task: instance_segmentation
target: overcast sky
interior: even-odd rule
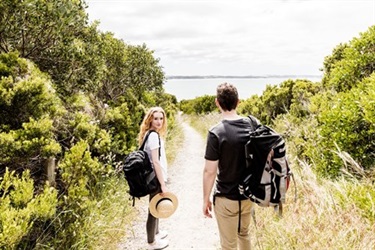
[[[311,75],[320,75],[324,57],[331,54],[334,47],[341,43],[346,43],[375,24],[375,0],[239,0],[118,0],[86,0],[90,20],[100,20],[100,30],[113,32],[116,37],[124,40],[127,44],[138,45],[145,43],[149,49],[154,50],[154,56],[160,59],[160,64],[167,75],[270,75],[274,74]]]

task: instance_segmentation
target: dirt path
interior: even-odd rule
[[[175,193],[179,200],[179,206],[176,212],[170,218],[164,219],[160,219],[160,229],[168,231],[169,246],[165,249],[219,249],[219,239],[217,227],[215,219],[204,218],[202,211],[202,174],[204,163],[204,153],[205,141],[194,129],[184,122],[182,122],[183,131],[185,136],[184,147],[179,151],[174,163],[169,168],[169,176],[170,180],[168,186],[169,190]],[[127,237],[119,248],[132,250],[147,249],[145,223],[146,225],[148,198],[145,197],[140,200],[136,200],[137,218],[128,230]]]

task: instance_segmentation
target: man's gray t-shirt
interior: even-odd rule
[[[244,147],[249,138],[249,133],[252,129],[251,122],[249,118],[242,117],[242,118],[234,120],[223,120],[209,130],[207,141],[205,156],[205,159],[213,161],[219,160],[218,171],[216,182],[216,186],[214,195],[219,196],[223,196],[229,199],[236,200],[245,198],[240,196],[238,189],[238,185],[242,177],[243,172],[246,167],[245,151]]]

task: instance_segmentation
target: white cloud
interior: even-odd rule
[[[344,1],[324,0],[296,0],[292,1],[278,0],[229,0],[225,1],[201,0],[172,0],[134,1],[88,0],[88,12],[91,20],[97,20],[101,22],[100,29],[104,31],[111,31],[118,37],[131,44],[145,44],[154,51],[167,75],[178,75],[201,74],[205,75],[216,74],[228,75],[235,74],[241,75],[280,74],[320,74],[319,69],[322,65],[325,56],[329,55],[337,44],[347,42],[375,24],[375,0],[348,0]]]

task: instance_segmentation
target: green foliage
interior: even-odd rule
[[[80,248],[74,247],[78,249],[118,249],[119,241],[120,240],[125,238],[126,229],[129,223],[133,222],[136,211],[132,205],[128,195],[124,194],[128,189],[128,187],[123,175],[119,176],[112,176],[104,181],[101,186],[100,194],[98,194],[96,204],[90,209],[90,213],[88,217],[86,217],[84,224],[81,229],[86,235],[86,242],[85,246]]]
[[[44,61],[36,61],[39,67],[44,71],[49,73],[56,85],[56,90],[60,96],[68,96],[79,92],[92,93],[97,94],[102,87],[101,82],[104,76],[105,61],[102,56],[100,32],[96,29],[96,25],[94,23],[92,26],[84,27],[80,27],[74,34],[67,34],[66,42],[57,44],[46,57],[51,59],[46,62]]]
[[[247,116],[247,115],[251,114],[255,116],[259,119],[261,115],[261,109],[262,105],[261,98],[257,95],[253,95],[249,98],[240,102],[237,109],[239,113]]]
[[[39,191],[39,194],[36,194],[33,181],[30,177],[29,171],[24,171],[21,177],[16,176],[14,171],[11,172],[6,169],[5,174],[0,179],[0,249],[22,249],[22,239],[25,238],[34,231],[38,231],[37,225],[41,222],[45,222],[50,219],[55,215],[57,202],[57,193],[55,189],[46,184],[43,189]]]
[[[368,169],[373,168],[375,162],[374,159],[375,145],[374,141],[375,137],[375,72],[372,76],[364,80],[354,88],[347,92],[338,93],[332,100],[326,101],[324,106],[322,106],[318,117],[319,123],[319,133],[320,137],[318,141],[319,146],[311,156],[317,162],[319,172],[336,176],[343,163],[338,153],[342,151],[348,152],[364,169]]]
[[[275,86],[268,85],[260,97],[256,95],[240,103],[238,110],[240,113],[246,115],[251,114],[257,117],[261,121],[266,124],[271,124],[275,118],[276,118],[280,115],[285,114],[290,112],[297,117],[306,117],[309,113],[309,99],[320,90],[319,84],[306,80],[298,79],[296,80],[287,80],[278,85],[273,85]]]
[[[332,55],[326,58],[324,62],[324,70],[325,74],[322,82],[325,87],[334,89],[339,92],[349,90],[354,87],[363,79],[371,75],[371,73],[375,71],[375,26],[371,26],[366,32],[360,34],[360,38],[355,38],[347,44],[341,45],[341,44],[334,50]]]
[[[147,91],[154,91],[162,88],[162,85],[165,78],[162,69],[158,64],[160,60],[153,57],[153,52],[147,48],[145,44],[144,44],[140,46],[134,46],[128,45],[126,51],[125,55],[127,58],[125,71],[127,76],[126,81],[127,85],[131,87],[130,92],[135,96],[137,101],[142,102],[141,98],[143,93]]]
[[[0,142],[2,146],[0,149],[0,166],[7,166],[11,169],[34,169],[33,174],[39,170],[31,161],[37,162],[54,155],[58,154],[61,150],[60,146],[55,139],[55,131],[53,118],[55,119],[64,113],[64,109],[54,91],[53,86],[48,78],[37,69],[32,63],[20,58],[15,53],[3,54],[0,57],[0,68],[2,68],[2,76],[0,80]]]
[[[303,118],[308,117],[311,113],[310,105],[311,101],[310,102],[311,97],[312,97],[321,92],[322,88],[320,83],[314,83],[310,81],[306,80],[297,80],[292,88],[292,97],[291,104],[289,108],[289,112],[294,116],[298,118]]]
[[[21,57],[29,59],[36,63],[41,70],[50,74],[59,84],[61,77],[67,79],[70,77],[74,78],[78,75],[85,75],[83,69],[85,65],[76,59],[80,49],[76,41],[82,40],[83,32],[85,26],[87,22],[87,15],[85,12],[85,5],[83,1],[71,0],[66,0],[46,1],[42,0],[30,1],[23,1],[5,0],[0,2],[0,11],[2,14],[0,18],[0,52],[9,52],[18,51]]]
[[[59,193],[58,204],[51,202],[54,212],[57,206],[59,216],[48,222],[36,219],[17,246],[22,249],[29,249],[36,246],[56,249],[70,247],[82,249],[90,246],[90,228],[94,227],[88,216],[102,197],[105,179],[113,177],[115,167],[127,152],[135,148],[139,126],[147,108],[151,106],[162,106],[167,113],[169,125],[173,128],[177,102],[175,97],[165,93],[163,87],[164,75],[158,59],[154,58],[153,52],[145,46],[131,46],[116,38],[110,33],[102,33],[97,29],[98,22],[88,25],[84,1],[68,0],[46,1],[42,0],[28,1],[16,1],[6,0],[0,2],[0,78],[0,176],[4,175],[5,167],[22,172],[29,168],[35,193],[43,189],[46,179],[45,165],[48,159],[56,158],[56,187]]]
[[[18,58],[16,54],[13,53],[9,54],[0,54],[0,68],[3,68],[0,83],[0,115],[2,118],[0,121],[0,129],[5,129],[5,130],[21,128],[23,122],[28,122],[30,118],[38,119],[43,116],[48,115],[52,117],[58,115],[62,112],[61,105],[48,78],[36,68],[32,63],[28,62],[24,59]]]
[[[331,55],[325,57],[324,59],[323,66],[324,66],[322,70],[323,70],[324,74],[322,81],[323,85],[327,80],[327,79],[331,78],[332,70],[334,69],[334,65],[344,59],[344,53],[345,49],[349,47],[347,43],[340,43],[340,44],[336,46],[333,50]]]
[[[61,43],[69,39],[77,30],[77,26],[85,24],[87,18],[83,8],[85,7],[81,1],[66,0],[48,1],[24,1],[2,0],[0,6],[1,13],[0,28],[2,26],[0,44],[1,52],[19,51],[21,57],[33,59],[35,61],[41,60],[40,56],[45,52],[56,46],[56,43]]]
[[[184,100],[180,101],[180,110],[187,114],[207,114],[215,111],[218,110],[216,106],[215,101],[216,96],[212,95],[203,95],[205,96],[198,97],[194,99],[188,100]]]
[[[20,58],[19,59],[19,54],[15,52],[11,52],[13,53],[6,53],[8,54],[2,53],[0,55],[0,78],[4,77],[9,79],[10,84],[11,84],[16,81],[17,78],[20,77],[24,78],[26,74],[28,71],[28,66],[27,61]]]
[[[340,207],[351,209],[353,207],[358,207],[361,214],[363,218],[369,221],[369,224],[375,224],[375,210],[373,209],[375,202],[374,198],[375,196],[375,190],[374,183],[371,183],[369,179],[367,182],[359,182],[355,180],[351,180],[351,182],[347,183],[344,189],[341,189],[342,192],[335,192],[334,195],[337,199]]]
[[[280,86],[275,86],[267,85],[266,89],[263,93],[261,97],[262,102],[263,106],[263,110],[260,119],[265,120],[267,124],[272,123],[270,122],[280,114],[284,114],[288,111],[291,104],[292,96],[292,87],[295,82],[292,80],[288,80],[281,83]]]
[[[105,120],[104,119],[103,124],[111,134],[112,138],[112,142],[111,151],[116,154],[123,155],[135,149],[137,143],[136,139],[139,131],[139,126],[143,118],[144,111],[139,105],[134,111],[130,111],[127,104],[123,102],[123,104],[117,107],[107,109]]]
[[[79,244],[87,244],[85,233],[81,228],[89,221],[85,221],[90,214],[91,209],[95,206],[98,188],[98,184],[101,182],[101,178],[107,176],[109,169],[105,167],[96,160],[91,157],[88,145],[85,141],[80,141],[67,152],[59,165],[62,182],[64,185],[64,191],[59,206],[62,213],[59,218],[61,224],[58,228],[59,238],[59,242],[55,242],[61,244],[65,247],[71,246],[77,242],[82,242]]]

